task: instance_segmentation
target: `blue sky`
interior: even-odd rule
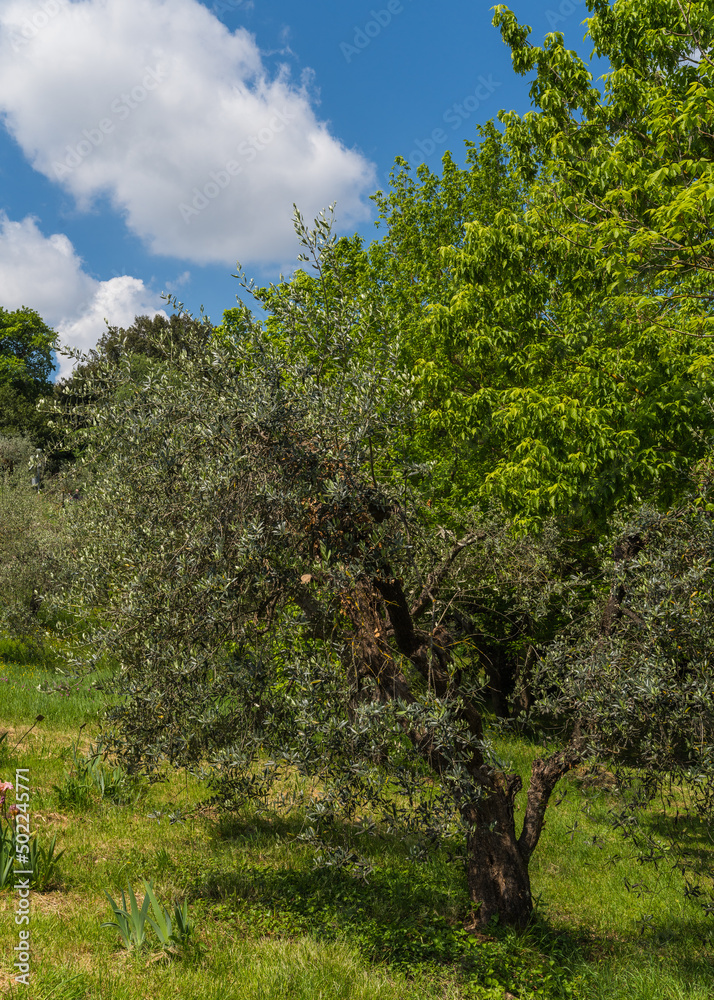
[[[335,200],[340,231],[374,237],[374,209],[368,194],[386,185],[396,155],[437,168],[446,149],[463,161],[464,140],[476,138],[475,128],[505,108],[523,113],[529,108],[528,81],[512,73],[510,53],[491,24],[491,2],[452,0],[436,6],[424,0],[310,0],[302,4],[273,0],[0,0],[0,306],[36,308],[72,347],[91,348],[109,322],[127,325],[136,313],[162,310],[161,291],[176,293],[194,313],[202,304],[215,323],[234,302],[238,284],[231,276],[237,259],[261,283],[293,270],[297,250],[289,223],[293,201],[310,217]],[[531,27],[537,44],[549,30],[563,31],[567,44],[589,58],[582,20],[588,15],[584,0],[514,0],[510,8]]]

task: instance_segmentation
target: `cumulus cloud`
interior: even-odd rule
[[[115,277],[107,281],[98,281],[86,273],[69,239],[63,234],[43,235],[34,218],[28,217],[19,222],[12,221],[0,211],[0,288],[2,292],[1,306],[11,311],[25,305],[38,312],[49,326],[58,332],[61,343],[85,351],[91,349],[106,330],[105,318],[111,325],[129,326],[136,315],[166,313],[159,307],[160,297],[145,286],[142,280],[129,276]],[[71,359],[59,356],[60,376],[68,374],[74,363]]]
[[[291,219],[294,202],[309,219],[336,200],[339,224],[350,228],[371,214],[363,197],[375,185],[374,167],[359,153],[346,147],[317,116],[306,88],[291,81],[286,70],[270,77],[254,37],[243,28],[232,32],[207,8],[194,0],[6,0],[0,13],[0,109],[6,125],[35,169],[67,190],[84,210],[104,194],[153,252],[203,264],[270,264],[294,257],[295,243]]]

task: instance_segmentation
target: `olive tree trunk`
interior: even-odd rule
[[[500,923],[522,927],[528,922],[533,909],[529,870],[529,862],[540,838],[549,798],[559,779],[582,759],[582,751],[576,742],[571,747],[544,760],[538,758],[533,762],[520,835],[516,831],[515,805],[517,794],[523,789],[520,775],[498,773],[484,774],[483,796],[477,803],[464,807],[461,811],[467,826],[467,878],[469,894],[477,913],[477,922],[483,926],[496,916]]]

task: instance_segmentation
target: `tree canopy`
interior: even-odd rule
[[[34,439],[37,444],[43,443],[49,434],[45,419],[37,412],[37,401],[40,397],[51,395],[53,390],[50,378],[55,366],[52,355],[56,345],[56,335],[43,321],[38,313],[26,307],[10,312],[0,306],[0,433],[24,433]]]
[[[686,491],[688,464],[704,454],[711,423],[706,401],[712,363],[711,299],[708,288],[711,229],[709,205],[711,66],[709,60],[710,5],[594,3],[587,29],[596,52],[611,62],[600,91],[581,58],[564,48],[562,34],[549,34],[540,48],[529,43],[529,32],[504,5],[497,7],[494,20],[512,51],[515,71],[536,74],[531,88],[534,110],[522,117],[502,113],[502,131],[486,125],[479,146],[470,146],[464,170],[446,156],[441,177],[421,166],[413,179],[405,162],[398,159],[390,193],[375,195],[387,233],[367,248],[344,240],[340,253],[350,260],[355,296],[381,295],[400,317],[401,359],[421,402],[414,426],[415,461],[430,461],[434,500],[462,507],[496,497],[527,529],[555,512],[603,530],[616,508],[638,499],[667,504]]]

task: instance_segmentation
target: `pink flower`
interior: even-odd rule
[[[8,782],[0,783],[0,810],[4,811],[6,795],[7,791],[12,790],[14,786]]]
[[[19,807],[14,804],[9,806],[8,810],[8,814],[11,818],[19,813]]]

